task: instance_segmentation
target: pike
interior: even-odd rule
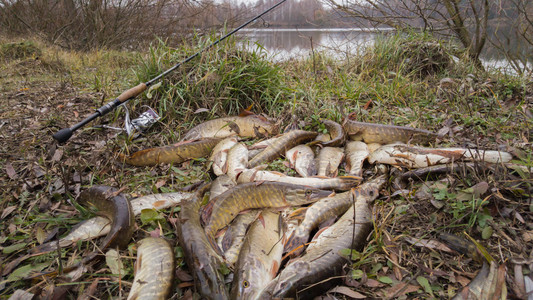
[[[174,255],[173,250],[167,241],[161,238],[148,237],[142,240],[138,243],[137,255],[137,259],[135,263],[135,277],[130,291],[127,300],[148,299],[167,299],[170,295],[174,276]]]
[[[281,1],[243,24],[233,30],[204,48],[168,69],[147,82],[138,84],[138,85],[125,91],[112,101],[96,110],[96,112],[80,122],[69,128],[64,128],[60,130],[53,135],[53,138],[60,143],[63,143],[69,140],[75,131],[81,128],[96,118],[101,117],[112,111],[119,106],[134,98],[142,93],[148,88],[184,64],[195,58],[205,51],[211,48],[248,25],[287,1],[288,0],[281,0]]]
[[[436,139],[437,135],[431,131],[403,126],[388,125],[371,123],[359,122],[346,118],[343,124],[343,127],[347,135],[353,140],[362,140],[367,143],[375,143],[386,144],[398,142],[406,143],[409,142],[426,144]]]
[[[302,222],[289,237],[285,245],[286,252],[290,253],[294,256],[297,256],[303,252],[303,246],[294,252],[293,250],[306,243],[312,230],[316,228],[320,224],[331,218],[335,218],[344,213],[353,203],[353,201],[358,201],[363,198],[369,203],[373,201],[379,194],[380,189],[386,180],[385,176],[382,175],[355,188],[350,191],[338,194],[332,197],[328,197],[320,200],[308,207],[305,212],[305,216]]]
[[[343,216],[333,225],[324,230],[319,236],[307,249],[304,255],[288,264],[263,290],[258,299],[282,299],[286,298],[309,299],[335,284],[339,282],[338,277],[342,272],[344,266],[348,260],[340,254],[341,250],[348,248],[358,250],[362,249],[372,228],[372,211],[366,198],[361,198],[356,200]],[[333,280],[324,280],[328,278]]]
[[[205,224],[205,231],[213,247],[217,247],[214,241],[215,234],[221,229],[226,226],[236,217],[239,212],[249,209],[256,208],[281,208],[306,204],[318,201],[320,199],[329,196],[332,192],[313,188],[310,188],[306,186],[275,182],[266,182],[259,184],[254,182],[240,184],[213,199],[214,203],[212,209],[202,212],[202,218]]]
[[[249,167],[253,168],[261,164],[269,162],[279,157],[282,153],[284,154],[286,150],[290,149],[299,144],[316,137],[319,133],[301,130],[293,130],[284,134],[275,140],[270,144],[261,152],[249,161]]]
[[[266,210],[262,212],[261,217],[252,224],[246,236],[237,262],[237,266],[230,295],[230,299],[236,299],[251,300],[256,299],[261,290],[276,276],[281,264],[283,248],[282,240],[283,236],[283,231],[280,213],[275,213]]]

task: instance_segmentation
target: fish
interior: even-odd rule
[[[229,266],[234,266],[238,259],[239,254],[243,244],[245,236],[250,224],[256,220],[258,216],[259,210],[251,210],[244,213],[240,213],[231,223],[225,233],[219,246],[224,253],[224,257],[226,262]]]
[[[333,189],[343,191],[358,185],[363,178],[355,176],[341,176],[333,178],[323,177],[297,177],[289,176],[279,172],[253,169],[247,169],[242,171],[238,179],[238,183],[259,182],[257,183],[266,182],[280,182],[290,184],[297,184],[319,189]]]
[[[248,159],[250,160],[265,149],[268,146],[275,142],[277,139],[281,137],[282,136],[277,136],[264,140],[262,140],[253,144],[248,147],[249,152],[248,153]]]
[[[338,167],[342,161],[344,157],[344,151],[342,148],[334,147],[323,147],[320,151],[316,159],[317,161],[317,176],[335,177],[338,171]]]
[[[283,236],[283,230],[279,212],[272,212],[264,209],[259,218],[251,226],[246,236],[236,265],[234,278],[230,295],[230,299],[238,299],[249,300],[256,299],[261,290],[276,276],[281,264],[283,248],[282,240]]]
[[[427,148],[403,145],[404,144],[392,144],[390,145],[385,145],[370,154],[368,160],[371,163],[380,163],[403,166],[411,168],[422,168],[440,164],[444,164],[459,161],[481,161],[489,163],[508,163],[512,158],[512,154],[501,151],[471,149],[463,148]]]
[[[129,244],[135,228],[135,221],[132,209],[131,204],[118,189],[109,186],[97,185],[89,188],[80,193],[78,200],[80,204],[89,208],[95,208],[99,214],[111,221],[109,231],[98,248],[98,251],[94,251],[84,257],[78,262],[69,266],[62,268],[61,271],[66,273],[88,264],[97,258],[102,251],[110,247],[117,247],[123,250]],[[50,277],[57,276],[60,270],[53,270],[30,275],[24,279],[31,279],[43,276]]]
[[[110,231],[102,242],[99,248],[101,251],[108,248],[117,246],[122,249],[126,247],[129,243],[133,234],[135,227],[135,220],[131,203],[122,194],[118,194],[118,189],[107,186],[98,185],[82,191],[79,196],[79,203],[84,206],[89,207],[93,207],[97,209],[97,213],[107,218],[112,221]]]
[[[134,280],[127,298],[128,300],[145,299],[149,300],[168,299],[172,288],[174,273],[174,255],[173,250],[167,241],[161,238],[149,237],[138,242],[137,247],[137,259],[135,263],[135,273]]]
[[[179,215],[179,220],[177,223],[177,232],[180,244],[184,251],[188,267],[193,275],[197,291],[207,299],[222,300],[229,299],[227,290],[224,283],[224,276],[219,270],[226,268],[223,258],[213,249],[204,230],[201,225],[199,211],[201,206],[203,195],[199,190],[196,195],[191,199],[187,201],[182,201],[181,208]]]
[[[332,192],[299,185],[275,182],[266,182],[259,184],[254,182],[240,184],[222,194],[215,198],[213,206],[209,214],[201,214],[205,225],[205,231],[213,246],[216,247],[214,243],[214,237],[218,230],[228,225],[235,217],[240,212],[248,209],[267,208],[279,208],[291,206],[296,206],[315,202],[322,198],[329,196]]]
[[[228,137],[221,141],[214,147],[212,152],[208,161],[212,164],[213,173],[217,176],[221,176],[227,172],[227,157],[229,149],[234,146],[238,142],[237,137]]]
[[[235,184],[228,175],[224,175],[217,177],[212,183],[210,189],[209,199],[211,200],[217,196],[223,193],[229,189],[235,186]]]
[[[315,229],[318,225],[332,218],[335,218],[342,214],[356,201],[363,199],[369,203],[375,200],[379,195],[379,191],[385,182],[385,176],[380,176],[346,192],[322,199],[314,203],[306,209],[304,218],[302,222],[289,237],[285,245],[285,252],[291,253],[291,256],[297,256],[301,254],[304,249],[303,245],[308,241],[311,231]]]
[[[310,146],[304,145],[298,145],[286,151],[285,156],[289,161],[291,165],[301,177],[308,177],[316,175],[317,172],[316,167],[315,156],[313,151]]]
[[[261,292],[259,299],[288,298],[310,299],[310,297],[317,295],[334,285],[338,284],[338,277],[347,261],[345,257],[340,254],[341,250],[348,248],[352,249],[361,250],[372,229],[372,213],[367,199],[363,197],[358,199],[337,222],[323,231],[314,242],[310,244],[302,256],[288,263],[285,267]]]
[[[184,136],[182,140],[195,140],[203,138],[225,138],[234,135],[238,135],[241,137],[259,137],[275,135],[279,132],[279,127],[276,123],[258,115],[243,116],[245,117],[237,116],[219,118],[207,121],[196,126],[189,130]]]
[[[398,142],[420,144],[428,144],[436,139],[437,135],[431,131],[420,129],[403,126],[388,125],[353,121],[348,118],[346,118],[343,124],[343,127],[347,135],[353,140],[361,140],[367,143],[373,143],[388,144]]]
[[[85,241],[106,235],[110,232],[111,226],[111,221],[105,217],[97,216],[92,218],[85,220],[74,226],[74,228],[65,237],[41,245],[33,248],[29,251],[32,253],[39,253],[43,254],[49,252],[57,250],[57,243],[62,248],[70,246],[80,241]],[[148,195],[136,198],[130,201],[132,211],[135,216],[139,215],[143,209],[164,209],[176,204],[180,204],[182,200],[191,199],[194,193],[184,192],[175,192],[173,193],[165,193]]]
[[[237,178],[241,172],[247,168],[248,162],[248,150],[246,146],[242,143],[237,143],[229,150],[227,158],[227,174],[233,182],[237,182]]]
[[[287,150],[297,145],[312,139],[316,137],[318,133],[309,131],[299,130],[293,130],[284,134],[274,141],[261,152],[254,157],[249,161],[249,167],[252,168],[264,163],[272,161],[278,157]]]
[[[220,138],[208,138],[200,140],[183,142],[172,145],[154,148],[145,149],[134,153],[128,156],[123,155],[119,155],[120,160],[132,166],[153,166],[165,163],[181,163],[193,159],[205,157],[209,155],[214,147],[219,143]]]
[[[345,144],[345,148],[346,166],[345,168],[348,174],[356,176],[362,176],[363,170],[363,164],[366,159],[370,153],[367,144],[363,142],[357,141],[351,141]]]
[[[310,144],[314,145],[318,144],[324,146],[334,147],[338,147],[343,145],[345,141],[345,133],[343,127],[338,123],[334,121],[326,119],[322,119],[321,121],[325,126],[328,132],[329,138],[325,139],[321,138],[310,143]]]

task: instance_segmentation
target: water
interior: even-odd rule
[[[347,54],[353,54],[367,46],[372,45],[377,36],[383,34],[393,32],[393,29],[385,29],[378,31],[371,31],[358,28],[341,28],[319,29],[273,29],[263,28],[261,29],[243,29],[238,34],[239,37],[249,42],[241,42],[247,47],[254,47],[254,42],[258,42],[264,47],[271,59],[279,61],[294,58],[304,57],[308,55],[313,51],[324,51],[336,57],[341,58]]]
[[[377,36],[387,34],[393,33],[395,29],[367,30],[356,28],[309,29],[272,29],[268,28],[252,29],[244,28],[236,34],[244,41],[240,43],[248,48],[252,48],[256,47],[254,42],[259,42],[265,49],[269,58],[275,61],[280,61],[292,58],[302,58],[310,55],[311,51],[324,51],[336,58],[341,59],[348,55],[352,55],[373,44]],[[505,72],[515,73],[506,59],[498,55],[487,43],[486,52],[482,57],[482,63],[489,68],[497,68]]]

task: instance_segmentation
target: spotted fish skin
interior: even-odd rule
[[[296,206],[315,202],[322,198],[329,196],[332,192],[313,188],[310,188],[306,186],[275,182],[266,182],[259,184],[253,182],[238,185],[215,198],[213,206],[208,215],[203,213],[202,218],[205,224],[205,231],[208,237],[211,241],[214,248],[214,237],[218,230],[228,225],[235,217],[240,212],[248,209],[261,208],[279,208],[291,206]]]
[[[304,249],[303,245],[307,243],[309,239],[310,233],[322,223],[332,218],[335,218],[344,213],[355,201],[364,200],[370,203],[379,195],[379,191],[386,181],[384,176],[381,176],[362,184],[348,192],[337,194],[333,196],[322,199],[313,204],[307,208],[302,222],[289,237],[285,245],[285,252],[291,253],[292,256],[297,256],[301,254]]]
[[[249,162],[249,167],[252,168],[264,163],[270,162],[278,157],[287,150],[306,141],[308,141],[316,137],[319,133],[301,130],[293,130],[284,134],[275,140],[269,145],[261,152],[252,158]]]
[[[274,135],[279,132],[279,126],[273,122],[259,115],[250,115],[245,117],[237,116],[219,118],[207,121],[196,126],[189,130],[182,140],[194,140],[204,138],[223,138],[234,135],[238,135],[242,137],[260,137]]]
[[[179,216],[179,222],[177,222],[177,231],[180,244],[185,252],[188,266],[193,276],[197,290],[201,295],[207,299],[224,300],[229,299],[228,295],[224,282],[224,277],[218,270],[225,264],[222,257],[214,250],[201,226],[199,212],[203,196],[199,193],[190,200],[182,202],[181,209]]]
[[[343,123],[343,127],[347,135],[353,140],[362,140],[367,143],[371,143],[388,144],[396,142],[423,144],[427,144],[436,139],[437,135],[431,131],[420,129],[403,126],[388,125],[353,121],[347,118]]]
[[[206,139],[167,146],[147,149],[136,152],[129,156],[121,156],[121,159],[127,164],[135,166],[153,166],[165,163],[181,163],[192,159],[205,157],[209,155],[214,147],[217,145],[220,140],[219,138],[208,138]]]
[[[346,258],[340,255],[341,250],[348,248],[360,250],[364,246],[366,239],[372,228],[372,213],[367,199],[358,199],[336,223],[325,230],[319,236],[307,249],[305,254],[287,265],[261,292],[259,299],[268,299],[290,297],[304,299],[309,299],[335,285],[338,281],[324,279],[335,277],[342,273],[343,266],[347,263]]]
[[[231,299],[256,299],[259,293],[276,275],[279,269],[281,262],[283,249],[283,245],[281,241],[283,237],[283,230],[281,224],[280,213],[272,212],[265,210],[258,219],[251,226],[245,238],[237,263],[235,275],[232,288],[230,295]]]
[[[165,239],[150,237],[142,240],[138,243],[137,256],[137,260],[135,264],[135,275],[132,287],[127,299],[132,300],[142,299],[151,300],[167,299],[171,291],[172,287],[174,271],[174,254],[172,248]]]

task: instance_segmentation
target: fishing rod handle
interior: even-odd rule
[[[148,86],[146,83],[141,83],[136,86],[125,91],[116,98],[118,100],[122,103],[123,103],[130,99],[134,98],[146,90]]]

